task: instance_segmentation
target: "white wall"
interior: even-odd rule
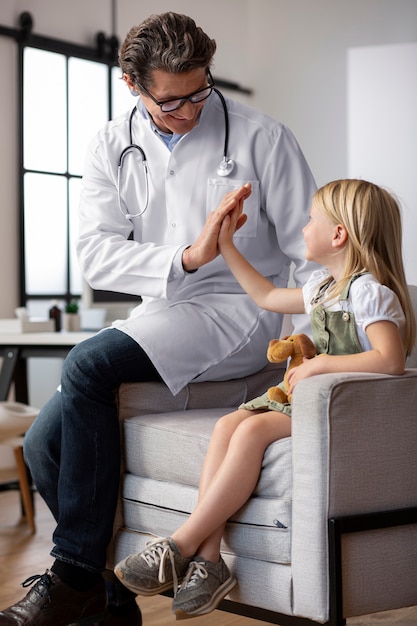
[[[0,100],[0,170],[0,317],[10,317],[13,310],[18,305],[18,206],[17,163],[18,156],[17,145],[17,95],[15,82],[9,78],[16,76],[17,72],[17,56],[15,48],[8,39],[0,37],[0,80],[6,80],[6,84],[1,91]],[[0,7],[0,24],[1,20],[1,5]]]
[[[357,47],[417,42],[417,0],[213,0],[207,2],[192,0],[154,0],[147,2],[135,0],[116,0],[116,33],[121,41],[128,29],[151,13],[173,10],[191,15],[218,43],[214,74],[254,88],[253,97],[238,96],[243,100],[288,124],[296,134],[319,184],[348,175],[347,102],[347,66],[348,50]],[[15,46],[13,41],[0,36],[0,187],[1,191],[0,214],[0,317],[11,317],[17,304],[18,258],[17,154],[16,146],[17,126],[16,61]],[[0,0],[0,24],[15,27],[20,13],[29,9],[36,23],[33,32],[92,46],[99,30],[112,34],[111,0]],[[414,232],[417,219],[417,209],[415,205],[410,207]],[[415,72],[409,79],[415,80]]]
[[[406,43],[352,48],[348,54],[349,80],[348,117],[348,175],[371,180],[394,192],[402,206],[404,260],[408,283],[417,284],[417,248],[415,244],[416,224],[416,192],[415,187],[417,130],[417,80],[410,80],[410,76],[416,76],[417,64],[417,43]]]

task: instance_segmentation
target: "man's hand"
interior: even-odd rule
[[[182,263],[185,270],[189,272],[193,271],[217,257],[220,252],[219,245],[219,237],[221,228],[224,220],[227,215],[232,214],[230,221],[233,225],[227,228],[234,228],[233,233],[244,225],[247,216],[242,213],[244,200],[251,194],[251,186],[248,182],[247,184],[236,190],[226,193],[216,210],[210,213],[201,233],[194,243],[183,252]]]

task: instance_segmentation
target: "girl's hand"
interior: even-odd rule
[[[251,187],[249,183],[238,189],[225,194],[217,209],[209,214],[206,222],[201,233],[194,243],[183,252],[182,260],[183,266],[186,271],[192,271],[213,260],[220,253],[218,241],[222,224],[226,216],[232,212],[238,212],[235,217],[236,221],[235,230],[241,227],[246,222],[246,216],[242,216],[243,202],[251,193]]]
[[[233,237],[236,231],[240,229],[243,226],[247,219],[247,215],[243,213],[241,207],[238,207],[225,216],[221,225],[218,242],[220,252],[222,252],[229,246],[233,246]]]
[[[219,208],[222,206],[223,202],[235,201],[235,206],[231,208],[224,218],[220,230],[218,242],[220,251],[224,250],[229,245],[233,245],[233,234],[245,224],[247,217],[243,212],[243,208],[244,202],[251,193],[251,186],[249,182],[239,190],[226,194]]]
[[[303,357],[303,363],[292,369],[290,371],[288,374],[288,378],[289,388],[287,392],[288,395],[292,394],[296,385],[302,380],[309,377],[314,376],[317,372],[317,364],[316,360],[320,357],[318,356],[308,359],[310,358]]]

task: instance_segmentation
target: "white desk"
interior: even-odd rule
[[[19,331],[19,320],[12,320],[0,319],[0,354],[3,358],[0,374],[0,402],[8,399],[10,388],[13,382],[15,383],[15,397],[17,401],[28,403],[26,363],[26,358],[51,357],[58,357],[65,358],[71,348],[85,339],[95,336],[96,332],[81,331],[77,332],[27,332],[23,333]]]

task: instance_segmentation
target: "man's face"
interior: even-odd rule
[[[161,70],[154,70],[152,74],[153,81],[147,93],[141,89],[140,94],[146,108],[158,128],[163,131],[179,134],[187,133],[197,124],[200,113],[206,101],[195,103],[188,100],[179,108],[170,112],[162,112],[160,106],[153,101],[152,97],[159,102],[163,102],[185,98],[209,85],[205,68],[197,68],[187,72],[174,74]],[[129,77],[124,74],[124,79],[130,88],[139,89],[141,88],[132,84]]]

